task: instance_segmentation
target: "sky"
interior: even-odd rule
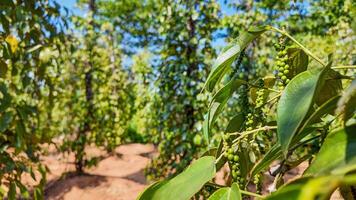
[[[84,15],[84,13],[83,11],[76,7],[76,1],[78,0],[57,0],[58,3],[63,6],[69,9],[69,11],[76,15]],[[219,4],[220,2],[222,13],[225,15],[232,15],[234,11],[233,10],[232,8],[226,7],[228,6],[223,3],[224,0],[218,0]],[[221,48],[226,45],[224,38],[221,38],[214,40],[213,43],[214,48],[220,49]]]
[[[58,0],[60,1],[56,1],[63,6],[67,7],[70,10],[75,14],[83,14],[83,12],[79,9],[75,7],[76,1],[77,0]],[[233,9],[227,7],[223,2],[225,0],[218,0],[220,3],[222,10],[223,13],[229,15],[233,14]]]

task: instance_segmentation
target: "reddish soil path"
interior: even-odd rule
[[[102,156],[104,157],[95,168],[85,169],[86,175],[73,175],[74,167],[73,163],[74,159],[73,155],[65,155],[57,153],[54,147],[48,147],[48,155],[41,157],[42,163],[47,165],[51,172],[47,174],[47,185],[45,191],[45,199],[52,200],[134,200],[139,194],[148,184],[146,181],[143,171],[149,162],[151,157],[156,154],[155,148],[151,145],[147,144],[129,144],[120,146],[116,149],[114,155],[109,155],[104,151],[94,147],[88,147],[86,153],[92,156]],[[286,182],[301,175],[307,166],[306,161],[296,168],[288,172],[285,177]],[[220,184],[224,184],[224,176],[228,170],[226,167],[217,174],[215,181]],[[265,190],[267,190],[273,179],[266,173],[265,186]],[[30,186],[35,184],[31,177],[25,175],[24,179]],[[330,199],[335,200],[343,199],[336,191]]]
[[[95,148],[88,148],[87,154],[92,155],[101,155],[106,157],[99,162],[97,166],[86,170],[87,175],[71,175],[63,176],[63,174],[70,172],[74,170],[73,159],[73,155],[64,156],[61,154],[56,154],[54,150],[49,148],[49,154],[41,159],[49,168],[51,172],[47,175],[48,183],[45,192],[45,199],[52,200],[77,200],[81,199],[90,200],[134,200],[138,195],[147,185],[143,171],[149,162],[151,156],[156,152],[152,145],[132,144],[119,146],[115,151],[116,155],[107,156],[105,152]],[[31,182],[30,178],[26,178]]]

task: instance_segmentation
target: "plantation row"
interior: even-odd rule
[[[78,0],[77,4],[81,9],[80,14],[74,14],[54,0],[1,0],[0,8],[0,198],[43,199],[48,168],[40,162],[44,145],[56,142],[57,152],[74,154],[76,173],[83,174],[87,168],[98,164],[100,158],[87,156],[86,151],[87,146],[97,146],[112,154],[119,145],[132,142],[153,143],[160,152],[145,169],[147,180],[154,182],[136,198],[141,200],[156,199],[227,199],[231,200],[252,198],[275,199],[328,199],[338,187],[345,199],[354,198],[355,173],[356,93],[355,71],[356,55],[356,23],[356,5],[352,0],[314,1],[228,1],[132,0],[128,1],[100,0]],[[284,183],[284,175],[302,163],[308,163],[308,167],[301,177],[290,183]],[[229,171],[224,185],[215,184],[213,177],[223,168]],[[22,183],[24,174],[29,174],[39,183],[33,189]],[[264,180],[269,171],[273,178],[272,193],[268,193]],[[269,169],[277,163],[277,169]]]

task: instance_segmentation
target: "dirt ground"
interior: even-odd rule
[[[81,199],[90,200],[134,200],[138,195],[147,185],[143,170],[149,162],[151,156],[155,155],[155,150],[153,145],[134,144],[121,145],[116,149],[114,155],[107,156],[105,152],[96,148],[87,148],[87,155],[106,156],[100,161],[96,167],[85,169],[86,175],[71,175],[75,168],[73,162],[74,158],[73,155],[57,154],[54,147],[48,147],[48,154],[42,157],[42,163],[46,164],[51,171],[47,175],[47,185],[45,191],[45,199],[52,200],[77,200]],[[29,185],[36,184],[30,176],[23,177]]]
[[[47,175],[47,185],[45,191],[45,200],[75,200],[79,199],[92,200],[134,200],[139,194],[148,184],[145,178],[143,170],[147,165],[152,157],[157,154],[153,145],[145,144],[128,144],[119,146],[111,156],[104,151],[94,147],[88,147],[86,153],[91,156],[102,156],[102,159],[96,167],[90,168],[85,170],[86,174],[78,176],[72,173],[75,169],[73,162],[75,156],[59,154],[53,146],[46,147],[48,154],[41,158],[42,162],[47,165],[50,171]],[[307,167],[307,163],[302,163],[300,166],[288,172],[285,177],[286,182],[291,179],[300,176]],[[218,173],[216,177],[215,182],[219,184],[224,184],[224,177],[228,172],[228,168],[226,167]],[[273,180],[266,172],[265,189],[268,190]],[[34,185],[35,183],[30,176],[25,176],[24,179],[28,185]],[[336,191],[331,199],[335,200],[342,199]]]

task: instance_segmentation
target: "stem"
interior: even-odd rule
[[[256,197],[261,198],[263,198],[263,196],[259,194],[251,192],[245,190],[241,190],[240,188],[240,192],[243,194]],[[228,187],[226,186],[217,184],[212,182],[207,182],[209,183],[205,183],[208,185],[219,188]]]
[[[242,134],[234,140],[233,143],[235,143],[239,140],[250,134],[261,131],[266,131],[274,129],[277,129],[277,126],[265,126],[260,128],[258,128],[250,131],[240,132],[242,133],[238,132],[230,133],[230,135],[237,135]]]
[[[318,62],[323,66],[326,67],[326,64],[324,62],[305,47],[294,38],[286,32],[275,27],[271,27],[271,29],[276,31],[286,36],[299,46],[303,49],[302,50]]]
[[[215,164],[217,164],[223,157],[225,153],[225,151],[222,151],[219,157],[216,159]]]
[[[342,66],[330,67],[333,69],[356,69],[356,65],[352,65],[348,66]]]
[[[239,189],[241,190],[239,191],[243,194],[256,197],[261,198],[265,197],[256,193],[251,192]]]
[[[273,92],[280,93],[281,93],[281,91],[266,87],[261,87],[247,82],[245,83],[253,87],[257,88],[261,88],[266,89]]]
[[[266,104],[273,101],[274,100],[278,98],[282,95],[280,92],[279,94],[273,97],[266,102]]]

